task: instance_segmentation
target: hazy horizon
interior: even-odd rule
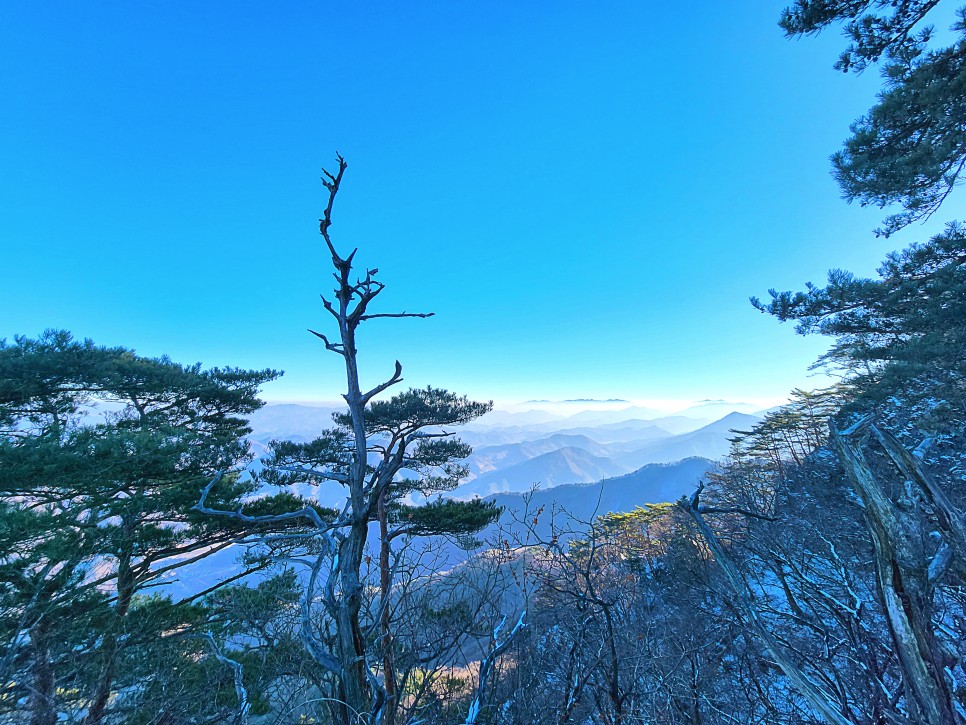
[[[625,409],[644,408],[652,409],[663,414],[671,414],[702,405],[713,404],[724,406],[751,406],[758,410],[764,410],[787,402],[788,396],[765,399],[726,400],[722,399],[680,399],[676,400],[660,399],[627,400],[613,401],[587,399],[583,400],[492,400],[495,411],[518,413],[541,411],[558,415],[562,417],[587,411],[609,411],[618,412]],[[261,396],[267,405],[295,405],[309,407],[327,408],[345,406],[344,401],[336,399],[281,399]],[[391,396],[394,389],[390,389],[383,396]],[[397,389],[401,390],[406,388],[402,385]]]

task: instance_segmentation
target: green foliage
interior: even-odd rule
[[[245,501],[240,510],[244,514],[250,516],[262,516],[283,514],[301,510],[307,507],[315,510],[323,520],[333,520],[338,514],[337,510],[318,505],[315,501],[301,497],[287,491],[281,491],[269,496],[263,496]],[[250,530],[250,526],[246,525],[246,530]]]
[[[426,427],[456,425],[466,423],[483,415],[492,409],[492,403],[477,402],[443,389],[428,387],[424,389],[412,389],[396,395],[389,400],[372,402],[366,407],[365,425],[367,434],[403,435]],[[341,426],[351,429],[351,420],[347,414],[336,414],[332,417]]]
[[[435,607],[428,603],[424,605],[422,615],[428,626],[436,626],[441,628],[458,630],[467,627],[473,623],[474,614],[472,608],[466,600],[458,600],[454,602],[445,603],[441,606]]]
[[[476,533],[500,517],[502,509],[497,507],[494,501],[485,501],[478,499],[467,501],[458,501],[450,499],[440,499],[421,506],[412,506],[399,503],[394,505],[390,511],[390,518],[396,523],[400,524],[407,533],[418,536],[441,535],[467,536]]]
[[[574,540],[569,544],[569,550],[578,560],[596,556],[599,567],[608,562],[620,562],[621,567],[635,574],[650,572],[663,565],[674,549],[683,545],[687,546],[686,536],[687,522],[674,503],[658,503],[639,506],[628,512],[611,512],[600,516],[593,522],[587,537]]]
[[[386,502],[397,501],[415,490],[425,496],[454,489],[469,471],[462,462],[472,451],[471,447],[451,435],[446,427],[463,424],[484,414],[492,408],[492,403],[475,402],[445,390],[428,387],[424,389],[410,389],[387,400],[370,402],[365,408],[364,423],[367,452],[381,456],[382,462],[378,468],[366,467],[372,488],[381,477],[388,477],[391,482]],[[322,432],[318,438],[308,442],[272,441],[270,455],[263,460],[266,470],[259,475],[262,481],[280,486],[302,483],[321,484],[329,481],[348,487],[350,470],[356,455],[356,446],[351,417],[348,413],[336,413],[332,416],[336,427]],[[475,504],[467,507],[465,513],[453,517],[458,505],[452,503],[435,505],[424,514],[414,514],[421,523],[406,526],[406,531],[444,533],[440,525],[446,516],[452,517],[455,534],[467,533],[466,525],[475,518],[483,523],[476,530],[489,523],[493,516],[480,516],[481,509]],[[369,515],[372,519],[377,514],[374,506]]]
[[[55,706],[86,708],[96,722],[112,707],[134,708],[131,698],[164,660],[191,658],[196,645],[172,648],[173,635],[205,624],[196,606],[143,596],[165,577],[230,545],[239,535],[238,528],[204,516],[194,509],[201,488],[216,474],[224,480],[214,497],[220,505],[239,508],[257,484],[238,473],[249,460],[246,417],[260,406],[258,387],[279,374],[270,370],[202,369],[200,365],[183,366],[164,358],[144,358],[122,347],[108,348],[74,340],[68,332],[50,330],[35,340],[17,336],[12,344],[0,342],[0,548],[0,616],[5,644],[0,659],[7,667],[0,675],[8,687],[32,693],[27,699],[34,718],[43,722]],[[295,506],[289,499],[250,504],[255,508]]]
[[[782,12],[779,24],[789,36],[817,33],[830,25],[841,22],[845,23],[845,33],[851,42],[834,67],[845,72],[859,72],[876,63],[883,57],[895,61],[914,56],[922,52],[923,45],[929,40],[930,33],[913,33],[916,27],[937,4],[937,0],[795,0],[794,4]]]
[[[952,30],[958,37],[950,47],[929,48],[933,35],[931,27],[920,27],[929,12],[937,5],[937,0],[799,0],[782,14],[780,24],[788,35],[812,34],[836,22],[844,22],[850,44],[835,66],[842,71],[861,71],[883,59],[885,86],[874,108],[851,126],[853,136],[847,140],[843,149],[832,157],[835,174],[847,200],[884,207],[897,202],[905,208],[902,212],[888,216],[879,232],[888,235],[912,222],[932,215],[941,205],[956,184],[966,162],[966,15],[962,9]]]
[[[887,217],[880,233],[887,236],[910,223],[927,217],[936,212],[957,183],[966,160],[966,47],[961,40],[959,46],[932,53],[907,67],[893,66],[890,70],[885,89],[870,112],[851,126],[852,136],[832,158],[835,175],[847,200],[883,208],[892,204],[902,204],[904,211]]]
[[[966,362],[962,352],[966,347],[966,230],[955,223],[927,242],[890,255],[879,269],[879,280],[861,279],[841,270],[830,271],[827,287],[808,284],[804,292],[770,292],[771,299],[767,304],[753,298],[753,305],[783,321],[795,320],[799,334],[821,334],[835,338],[832,347],[818,362],[846,370],[853,394],[874,399],[900,393],[920,398],[927,396],[944,399],[956,410],[966,410],[964,385]]]
[[[828,419],[837,412],[844,399],[843,391],[837,387],[824,390],[808,391],[798,389],[792,390],[788,403],[777,410],[769,412],[748,431],[735,431],[738,435],[732,439],[731,458],[737,463],[750,460],[756,464],[781,473],[787,461],[800,465],[809,454],[826,443],[828,435]]]
[[[273,440],[270,445],[270,454],[262,461],[265,469],[259,476],[267,483],[278,486],[284,486],[302,483],[318,483],[322,480],[346,481],[353,453],[350,433],[342,429],[325,430],[314,440],[302,443]]]

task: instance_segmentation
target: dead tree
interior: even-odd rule
[[[901,669],[910,716],[920,722],[938,725],[962,722],[955,710],[933,625],[935,577],[929,576],[945,556],[944,551],[951,550],[959,557],[962,544],[962,521],[940,492],[932,486],[912,459],[893,437],[872,425],[871,418],[865,418],[841,433],[831,424],[831,441],[862,503],[875,554],[875,566],[881,600]],[[902,473],[934,504],[947,540],[934,567],[923,548],[922,519],[907,506],[898,506],[887,494],[863,452],[861,442],[870,429],[882,444],[887,455]]]
[[[444,428],[464,423],[488,412],[492,407],[440,389],[409,390],[387,401],[374,398],[402,381],[402,366],[397,360],[391,377],[379,384],[364,390],[359,377],[357,335],[361,323],[380,318],[427,318],[434,313],[374,313],[368,308],[385,286],[375,279],[378,269],[367,268],[363,277],[353,280],[353,262],[357,249],[343,258],[331,241],[332,210],[347,164],[339,155],[336,173],[322,172],[328,198],[319,227],[334,269],[335,289],[333,299],[322,296],[322,304],[337,325],[338,337],[311,330],[328,351],[342,357],[346,376],[346,412],[334,415],[335,426],[310,443],[273,442],[264,480],[281,486],[298,483],[342,485],[347,500],[341,512],[326,512],[312,505],[282,514],[254,515],[213,509],[206,502],[217,478],[206,487],[196,508],[205,513],[230,517],[254,527],[301,522],[303,530],[252,538],[254,542],[304,541],[312,555],[305,562],[310,571],[301,607],[301,637],[310,655],[337,680],[339,717],[343,723],[383,723],[391,719],[395,682],[391,653],[392,637],[385,614],[390,600],[389,542],[399,534],[432,535],[462,528],[486,525],[498,511],[478,503],[438,507],[422,509],[419,526],[403,520],[390,527],[389,504],[411,490],[438,491],[453,487],[466,472],[459,462],[472,451]],[[381,612],[364,622],[366,584],[361,574],[371,522],[380,522]],[[335,630],[335,646],[330,648],[314,633],[313,606],[319,601]],[[385,647],[381,663],[377,662],[370,643],[377,631]],[[416,478],[397,478],[405,470]]]

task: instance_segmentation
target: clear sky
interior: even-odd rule
[[[358,261],[382,270],[384,311],[435,311],[431,320],[373,321],[361,340],[364,382],[377,382],[399,357],[409,384],[443,386],[484,399],[574,398],[775,400],[794,386],[815,386],[805,369],[827,343],[802,337],[750,308],[747,297],[823,279],[830,266],[871,274],[884,253],[926,235],[921,226],[885,241],[872,236],[881,214],[842,202],[827,161],[873,99],[879,76],[845,77],[830,68],[844,42],[836,32],[798,41],[786,41],[776,23],[783,2],[519,2],[31,2],[0,2],[0,271],[0,336],[38,333],[48,326],[184,362],[284,369],[287,376],[264,391],[269,399],[334,399],[341,391],[340,362],[304,330],[328,324],[317,295],[333,287],[316,225],[324,199],[318,172],[339,150],[349,163],[332,233],[343,250],[359,246]]]

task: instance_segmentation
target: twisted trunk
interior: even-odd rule
[[[367,679],[366,647],[360,620],[362,601],[362,586],[359,573],[367,536],[367,525],[364,521],[352,525],[340,548],[337,576],[340,582],[341,594],[335,617],[339,656],[342,666],[341,688],[344,705],[344,723],[366,722],[371,710],[371,694]]]
[[[833,424],[830,428],[832,444],[864,505],[865,516],[874,548],[876,571],[883,608],[900,664],[912,716],[919,722],[942,725],[960,722],[953,708],[953,700],[944,676],[941,657],[932,627],[933,589],[928,577],[928,564],[920,543],[919,524],[909,513],[903,511],[890,500],[874,474],[860,447],[851,440],[848,434],[837,431]]]
[[[341,683],[346,723],[369,719],[372,703],[372,695],[367,678],[368,672],[365,641],[360,621],[362,601],[361,566],[368,534],[368,513],[365,491],[367,463],[367,440],[365,428],[365,401],[360,388],[355,339],[355,326],[348,310],[350,295],[348,279],[349,262],[333,259],[342,277],[339,324],[346,368],[347,390],[345,397],[351,418],[354,441],[353,458],[350,467],[348,484],[351,512],[351,524],[338,552],[337,574],[342,595],[337,608],[335,619],[342,671]]]

